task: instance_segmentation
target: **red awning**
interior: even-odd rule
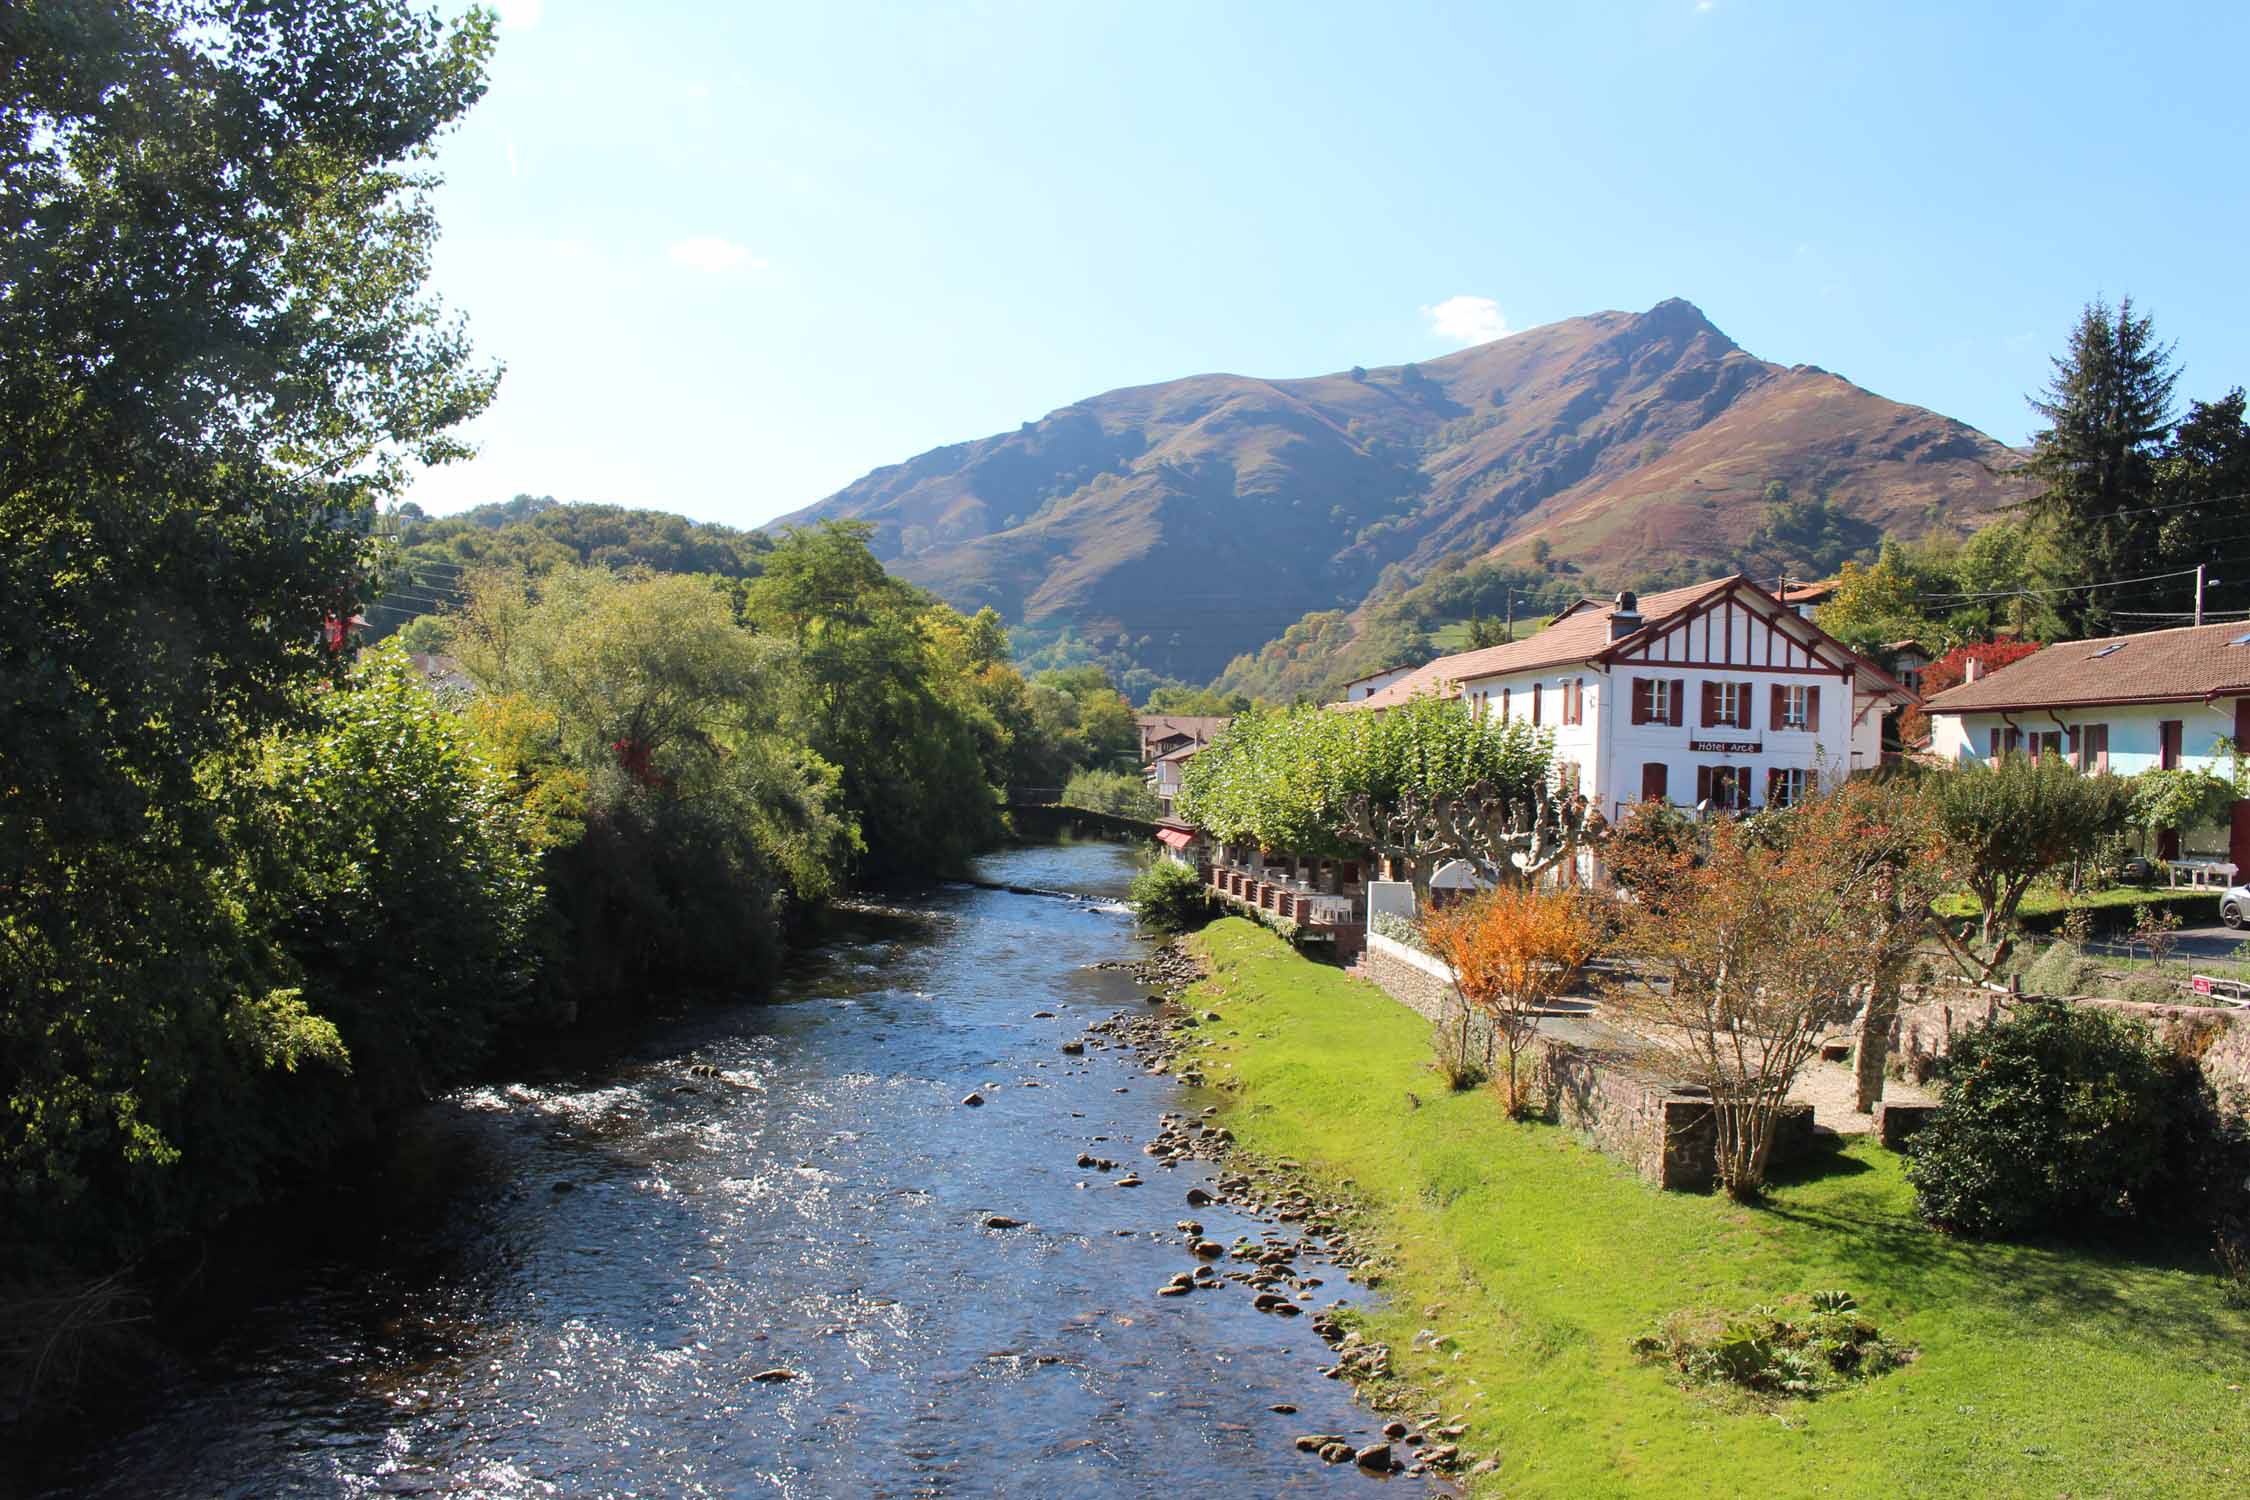
[[[1160,828],[1156,834],[1160,841],[1173,849],[1184,850],[1193,842],[1195,837],[1190,831],[1168,828]]]

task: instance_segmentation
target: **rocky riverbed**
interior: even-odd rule
[[[1156,1295],[1182,1296],[1236,1289],[1260,1312],[1286,1318],[1312,1311],[1311,1328],[1336,1357],[1320,1374],[1350,1383],[1370,1411],[1411,1414],[1383,1422],[1380,1442],[1343,1431],[1297,1435],[1294,1447],[1323,1461],[1376,1472],[1444,1475],[1493,1473],[1500,1462],[1465,1450],[1466,1414],[1446,1415],[1392,1369],[1389,1346],[1366,1339],[1343,1300],[1312,1310],[1328,1268],[1369,1289],[1381,1285],[1381,1253],[1362,1242],[1362,1215],[1350,1197],[1321,1191],[1294,1159],[1261,1159],[1238,1148],[1217,1103],[1187,1113],[1165,1112],[1143,1151],[1166,1169],[1206,1162],[1218,1169],[1209,1186],[1189,1187],[1184,1198],[1190,1210],[1218,1205],[1271,1226],[1222,1244],[1194,1217],[1177,1221],[1173,1228],[1199,1266],[1174,1273]],[[1176,940],[1145,960],[1114,964],[1144,987],[1149,1009],[1117,1012],[1088,1026],[1089,1032],[1139,1054],[1151,1074],[1173,1073],[1191,1087],[1207,1083],[1194,1061],[1194,1040],[1204,1028],[1225,1025],[1225,1014],[1199,1004],[1190,989],[1206,976],[1200,963]],[[1443,1349],[1445,1334],[1424,1329],[1416,1341]]]

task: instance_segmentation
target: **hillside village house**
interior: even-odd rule
[[[1564,790],[1582,793],[1611,820],[1630,804],[1649,798],[1735,811],[1796,801],[1820,778],[1835,778],[1879,763],[1884,712],[1918,701],[1908,689],[1873,663],[1848,649],[1743,575],[1636,598],[1628,591],[1611,603],[1582,599],[1530,638],[1437,659],[1339,707],[1377,711],[1429,693],[1464,697],[1479,711],[1549,729]]]
[[[1212,741],[1232,720],[1224,716],[1142,715],[1137,718],[1141,740],[1141,758],[1149,791],[1161,801],[1167,813],[1179,790],[1186,761]]]
[[[2060,754],[2085,771],[2130,775],[2152,768],[2204,769],[2228,777],[2234,765],[2227,746],[2250,746],[2250,626],[2234,622],[2051,645],[1996,671],[1981,674],[1929,700],[1933,753],[1958,763],[1990,761],[2010,752]],[[2220,877],[2250,869],[2250,800],[2236,801],[2228,824],[2211,828],[2169,831],[2159,837],[2158,857],[2198,865]]]

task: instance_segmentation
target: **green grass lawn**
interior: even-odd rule
[[[1390,1342],[1395,1366],[1471,1416],[1470,1446],[1503,1462],[1481,1494],[1530,1497],[1591,1495],[2045,1497],[2250,1495],[2250,1314],[2225,1308],[2211,1263],[2198,1246],[2170,1255],[1958,1242],[1921,1227],[1897,1158],[1863,1142],[1780,1187],[1755,1211],[1715,1197],[1660,1193],[1559,1127],[1506,1123],[1490,1091],[1451,1095],[1428,1067],[1427,1023],[1369,986],[1301,957],[1256,925],[1230,917],[1193,940],[1215,967],[1198,996],[1225,1019],[1199,1031],[1207,1072],[1240,1086],[1217,1095],[1242,1146],[1297,1161],[1331,1186],[1348,1179],[1374,1218],[1362,1238],[1396,1250],[1368,1335]],[[1886,1333],[1920,1348],[1915,1363],[1837,1396],[1765,1407],[1688,1390],[1632,1357],[1629,1340],[1678,1307],[1737,1309],[1831,1286],[1850,1290]],[[1459,1340],[1459,1358],[1409,1348],[1425,1326]]]
[[[1431,644],[1443,655],[1469,650],[1469,620],[1447,622],[1430,631]],[[1515,621],[1511,640],[1528,638],[1545,626],[1546,616],[1537,616],[1532,618],[1520,618]],[[1496,618],[1490,622],[1495,628],[1505,624],[1503,620]]]
[[[2126,886],[2074,894],[2052,886],[2036,886],[2026,891],[2017,914],[2031,931],[2056,928],[2063,914],[2072,909],[2085,909],[2094,914],[2097,924],[2105,928],[2130,928],[2142,907],[2168,908],[2177,911],[2185,924],[2202,925],[2218,921],[2220,892],[2208,888],[2199,890]],[[1955,892],[1936,903],[1940,914],[1956,918],[1971,918],[1981,912],[1981,903],[1967,892]]]

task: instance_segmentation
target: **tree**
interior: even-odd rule
[[[2008,953],[2006,934],[2013,928],[2023,896],[2037,879],[2063,864],[2092,856],[2102,840],[2123,830],[2130,811],[2130,788],[2123,779],[2107,774],[2082,775],[2059,757],[2011,754],[1990,765],[1968,765],[1932,774],[1927,782],[1935,817],[1938,851],[1954,878],[1979,900],[1980,916],[1975,951],[1963,948],[1939,927],[1956,956],[1981,978],[1996,970]]]
[[[1751,822],[1710,824],[1701,861],[1678,871],[1658,899],[1631,906],[1627,945],[1665,979],[1626,996],[1620,1005],[1674,1076],[1707,1089],[1712,1101],[1718,1177],[1729,1194],[1743,1201],[1759,1197],[1779,1116],[1798,1075],[1824,1038],[1851,1016],[1869,982],[1913,952],[1938,875],[1876,795],[1838,791]]]
[[[430,146],[480,96],[493,28],[481,10],[451,28],[385,0],[285,0],[225,7],[179,0],[103,5],[65,2],[0,11],[0,549],[0,765],[0,1079],[0,1172],[11,1224],[131,1249],[248,1197],[287,1133],[247,1101],[288,1094],[335,1044],[238,885],[239,831],[213,787],[235,783],[270,730],[309,722],[324,701],[301,685],[341,677],[348,652],[323,649],[369,591],[372,510],[419,463],[461,454],[453,429],[490,400],[495,374],[474,366],[462,328],[423,292],[436,228],[428,203]]]
[[[1965,682],[1972,662],[1984,676],[2037,652],[2041,646],[2035,641],[1998,640],[1977,642],[1955,647],[1929,664],[1922,672],[1921,695],[1926,700]],[[1930,738],[1928,715],[1920,706],[1906,709],[1901,721],[1901,736],[1908,744],[1923,744]]]
[[[2086,584],[2137,577],[2158,569],[2161,516],[2153,510],[2159,457],[2171,427],[2177,374],[2172,345],[2157,342],[2149,317],[2136,317],[2129,296],[2113,309],[2099,299],[2085,307],[2046,390],[2029,398],[2030,406],[2050,425],[2033,438],[2033,456],[2023,469],[2041,488],[2024,509],[2055,551],[2063,584]],[[2101,634],[2112,618],[2110,603],[2090,590],[2065,596],[2059,612],[2078,634]]]
[[[1432,950],[1454,970],[1455,986],[1465,1004],[1484,1016],[1505,1053],[1504,1107],[1511,1119],[1522,1119],[1532,1112],[1520,1073],[1521,1058],[1535,1037],[1541,1016],[1578,981],[1583,964],[1595,953],[1602,933],[1586,897],[1574,890],[1512,884],[1487,891],[1459,905],[1430,914],[1422,927]]]
[[[1922,608],[1919,596],[1926,591],[1924,582],[1915,576],[1909,554],[1896,543],[1885,543],[1873,565],[1844,562],[1834,595],[1816,610],[1815,623],[1854,650],[1866,651],[1894,641],[1932,634],[1932,621]]]
[[[1379,713],[1307,707],[1242,716],[1219,740],[1187,763],[1175,811],[1227,843],[1246,841],[1310,856],[1385,855],[1424,896],[1436,868],[1454,859],[1470,860],[1496,880],[1532,880],[1564,859],[1588,827],[1584,808],[1561,802],[1550,783],[1550,737],[1524,724],[1475,714],[1461,701],[1427,696]]]
[[[2250,493],[2250,431],[2244,391],[2239,386],[2215,402],[2194,401],[2176,428],[2157,466],[2156,489],[2160,518],[2157,528],[2157,546],[2162,564],[2168,570],[2217,559],[2239,529],[2245,495]],[[2207,578],[2204,603],[2207,611],[2238,610],[2250,604],[2250,576],[2240,567],[2227,567]]]

